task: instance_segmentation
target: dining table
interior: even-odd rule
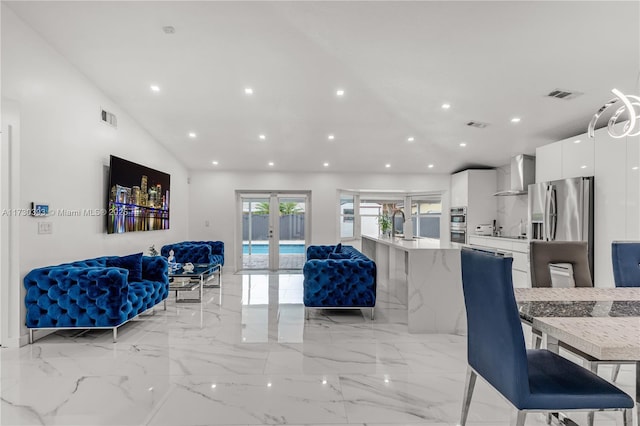
[[[514,292],[521,320],[540,332],[545,336],[548,349],[558,354],[560,347],[570,348],[572,352],[580,354],[585,357],[595,372],[598,364],[609,363],[635,364],[635,395],[637,419],[640,418],[640,288],[515,288]]]

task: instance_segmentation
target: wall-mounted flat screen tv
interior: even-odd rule
[[[110,159],[107,217],[107,230],[108,234],[141,231],[161,230],[169,229],[170,175],[112,155]]]

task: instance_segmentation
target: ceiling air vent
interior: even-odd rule
[[[546,96],[554,98],[566,100],[570,100],[575,98],[583,94],[583,93],[575,91],[571,91],[560,89],[554,89],[554,90],[547,94]]]
[[[490,124],[477,121],[470,121],[465,124],[468,126],[478,128],[485,128]]]
[[[117,118],[114,114],[102,109],[101,112],[101,121],[114,127],[117,127]]]

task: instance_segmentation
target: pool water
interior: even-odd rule
[[[286,244],[279,246],[280,254],[305,254],[305,244]],[[252,254],[259,254],[268,255],[268,244],[252,244]],[[243,254],[249,254],[248,248],[248,244],[243,244]]]

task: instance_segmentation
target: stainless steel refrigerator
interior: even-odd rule
[[[532,239],[550,241],[588,241],[588,246],[590,271],[593,281],[594,269],[593,257],[594,249],[593,241],[594,235],[594,177],[581,177],[533,184],[528,186],[528,205],[529,237]]]

